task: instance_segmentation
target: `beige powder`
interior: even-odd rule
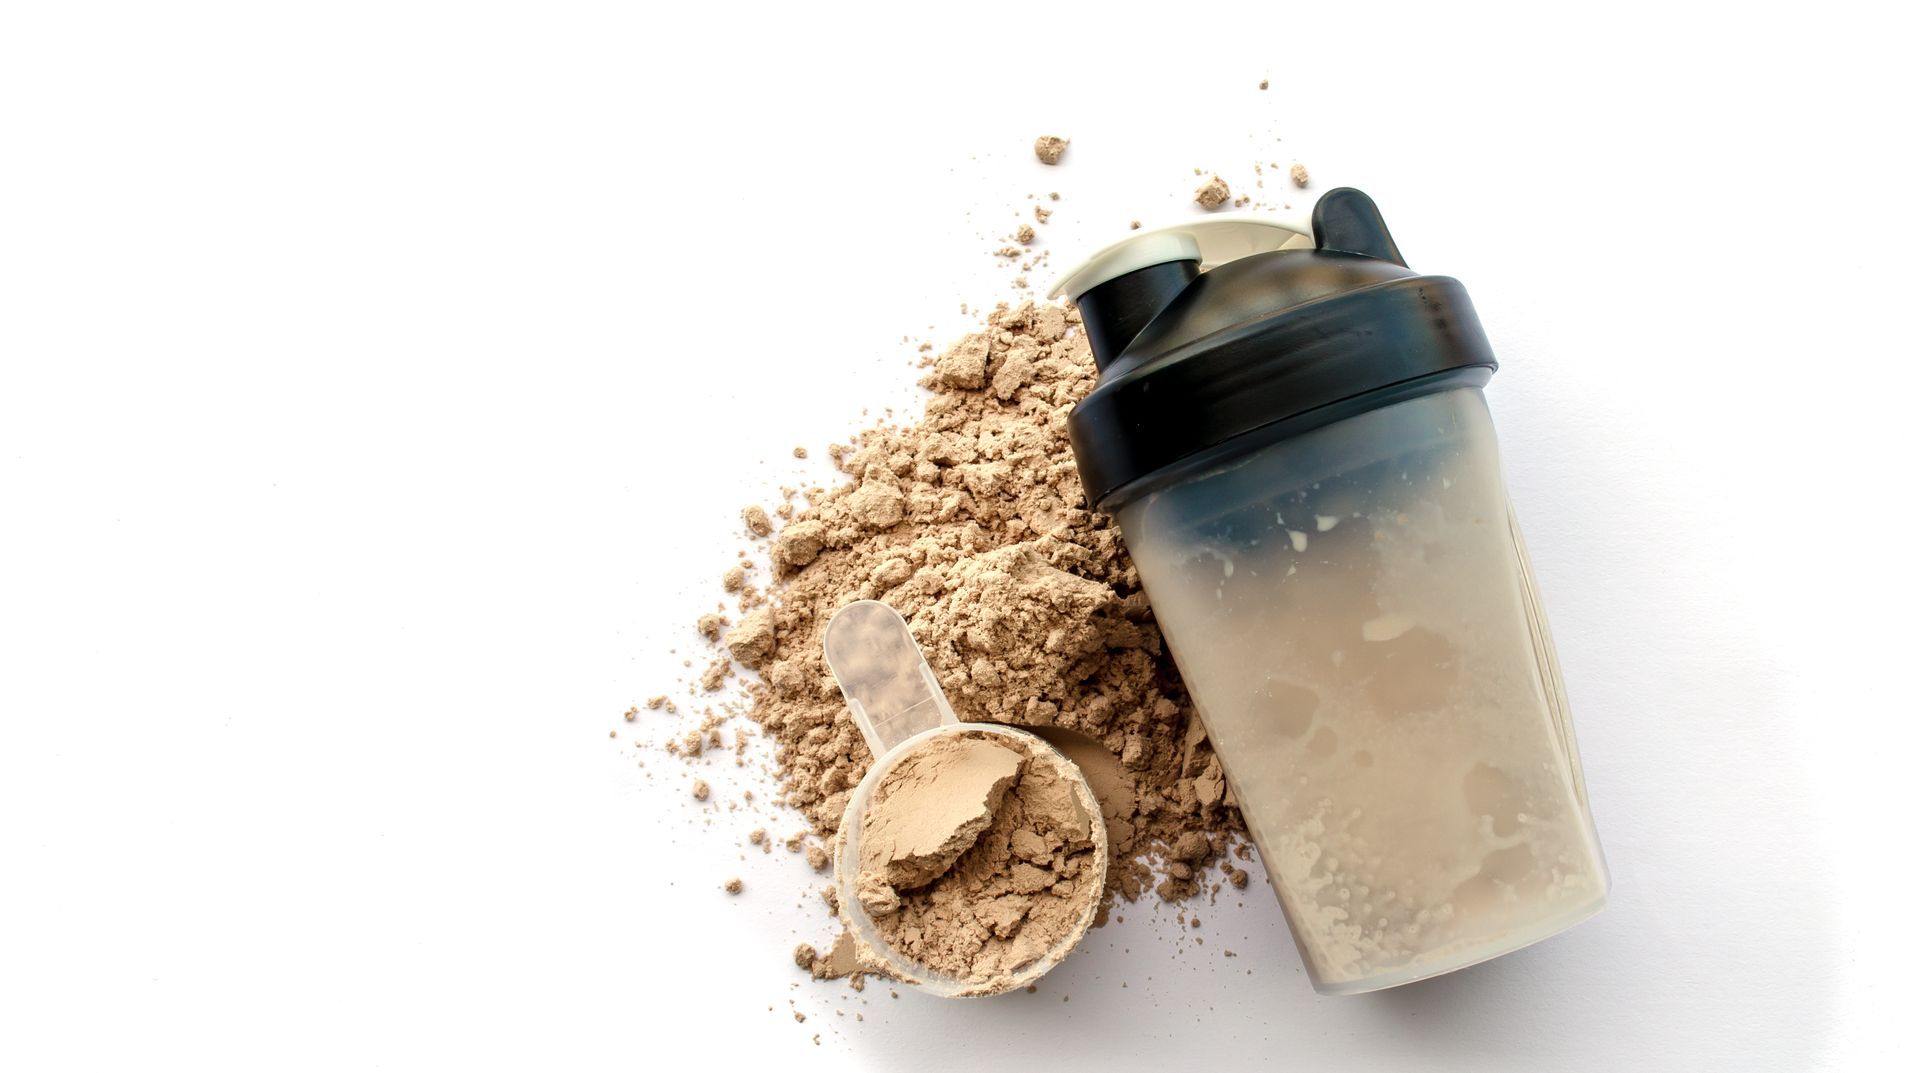
[[[1111,520],[1087,510],[1065,431],[1065,415],[1094,383],[1095,371],[1074,311],[1059,305],[1025,303],[991,313],[987,324],[928,361],[930,397],[918,422],[872,428],[852,448],[828,452],[849,479],[837,487],[809,490],[805,507],[775,534],[768,556],[776,578],[767,602],[744,615],[724,639],[734,658],[762,675],[747,685],[751,713],[776,747],[783,803],[803,811],[823,842],[836,832],[849,793],[873,761],[821,656],[821,632],[834,611],[856,598],[882,599],[903,613],[960,718],[1034,728],[1071,753],[1096,785],[1112,846],[1109,888],[1128,900],[1157,885],[1149,861],[1169,861],[1167,848],[1186,831],[1243,833],[1239,816]],[[1173,901],[1193,894],[1216,850],[1156,877],[1159,896]],[[1074,754],[1065,741],[1079,742],[1097,761]]]
[[[1037,138],[1034,147],[1035,155],[1043,164],[1052,165],[1058,164],[1067,148],[1068,140],[1056,136],[1048,135]]]
[[[1231,193],[1227,183],[1216,174],[1202,184],[1195,192],[1194,200],[1204,208],[1211,210],[1218,209],[1230,199]]]
[[[843,932],[837,938],[825,956],[818,955],[812,946],[802,943],[795,951],[796,964],[807,971],[816,979],[837,979],[851,976],[856,990],[862,989],[861,975],[865,971],[860,962],[850,935]]]
[[[921,887],[947,872],[990,825],[1007,790],[1020,775],[1022,755],[993,737],[944,735],[931,740],[895,765],[877,789],[864,822],[857,889],[861,902],[872,915],[892,913],[900,907],[899,890]]]
[[[857,894],[884,941],[898,953],[931,969],[994,990],[1010,985],[1009,978],[1061,945],[1076,942],[1102,892],[1093,817],[1084,806],[1070,769],[1042,749],[1024,748],[1020,738],[976,732],[937,735],[894,765],[879,782],[862,820]]]
[[[772,521],[765,509],[758,505],[751,505],[743,509],[742,514],[743,520],[749,533],[756,537],[763,537],[769,535],[772,531],[773,526]]]

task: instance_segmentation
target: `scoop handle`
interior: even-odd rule
[[[886,603],[862,599],[840,608],[828,623],[823,640],[825,658],[871,751],[877,759],[916,733],[958,721],[903,618]]]

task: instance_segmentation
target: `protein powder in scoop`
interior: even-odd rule
[[[856,894],[881,935],[896,951],[939,972],[985,986],[1029,966],[1086,927],[1103,888],[1092,826],[1097,822],[1076,791],[1074,776],[1050,750],[1029,748],[1018,738],[999,734],[963,733],[931,737],[893,765],[877,786],[864,817]]]

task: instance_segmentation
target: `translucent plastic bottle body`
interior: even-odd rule
[[[1457,389],[1385,407],[1236,458],[1122,507],[1119,520],[1154,607],[1275,885],[1315,986],[1327,994],[1373,990],[1455,970],[1545,938],[1599,911],[1609,883],[1589,812],[1556,661],[1502,479],[1491,421],[1478,389]]]

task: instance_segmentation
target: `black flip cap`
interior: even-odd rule
[[[1313,213],[1315,248],[1266,252],[1231,260],[1203,274],[1193,259],[1151,265],[1103,282],[1075,299],[1101,376],[1098,384],[1069,416],[1069,432],[1090,505],[1107,512],[1200,468],[1372,409],[1456,386],[1483,386],[1497,365],[1464,287],[1449,277],[1419,275],[1407,267],[1376,206],[1359,190],[1340,188],[1322,195]]]

